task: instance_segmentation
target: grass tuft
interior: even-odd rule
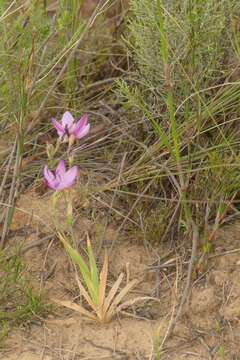
[[[36,316],[43,316],[49,312],[51,306],[44,304],[42,295],[35,294],[28,279],[26,277],[26,267],[18,256],[13,256],[9,259],[5,261],[3,253],[0,258],[0,278],[1,276],[0,288],[0,345],[13,325],[24,324],[27,320],[31,320]]]

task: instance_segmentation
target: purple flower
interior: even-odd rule
[[[52,189],[57,190],[62,190],[71,187],[74,183],[76,179],[78,172],[78,168],[77,166],[73,166],[73,167],[66,171],[65,162],[64,160],[61,160],[57,166],[55,171],[53,171],[49,170],[48,166],[45,166],[44,169],[45,184]]]
[[[76,139],[80,139],[86,135],[87,135],[90,129],[90,125],[88,122],[88,115],[86,114],[84,115],[76,122],[70,112],[66,111],[63,115],[61,120],[61,124],[54,118],[51,119],[52,122],[57,131],[58,134],[62,139],[67,140],[72,134]]]

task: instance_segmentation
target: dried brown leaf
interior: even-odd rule
[[[106,250],[105,252],[104,261],[102,269],[100,275],[99,292],[99,307],[102,307],[105,299],[106,293],[107,276],[108,272],[108,258]]]
[[[94,305],[94,303],[89,295],[82,284],[78,277],[76,277],[76,278],[80,292],[88,303],[91,308],[95,311],[97,310],[97,307],[95,303]]]
[[[113,285],[103,305],[103,310],[106,314],[107,313],[110,306],[118,290],[124,276],[124,275],[125,274],[121,273],[116,281]]]
[[[67,300],[63,300],[53,299],[51,300],[58,304],[66,307],[84,315],[94,320],[97,320],[97,317],[93,314],[85,309],[83,307],[72,302]]]
[[[107,312],[107,316],[109,320],[116,312],[118,306],[121,301],[126,295],[138,282],[138,280],[134,279],[128,283],[120,292],[115,298],[112,303]]]

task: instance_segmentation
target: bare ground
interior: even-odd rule
[[[84,208],[78,210],[80,215],[76,224],[80,245],[85,233],[89,231],[96,253],[102,243],[108,247],[115,240],[114,249],[110,256],[110,268],[108,281],[109,289],[120,272],[124,271],[126,275],[139,280],[139,285],[129,294],[129,298],[150,296],[157,300],[141,300],[123,311],[111,323],[102,325],[81,316],[65,308],[58,306],[45,318],[37,317],[33,320],[12,330],[0,351],[0,359],[13,360],[58,360],[97,359],[140,360],[155,359],[155,349],[164,338],[174,309],[180,299],[185,282],[189,247],[185,244],[185,256],[181,256],[172,243],[144,244],[139,233],[125,229],[118,233],[117,221],[112,221],[105,230],[104,213],[94,218],[86,208],[91,207],[91,203],[85,203]],[[182,360],[210,359],[217,360],[223,359],[240,360],[240,287],[239,282],[240,260],[239,237],[240,221],[236,220],[233,224],[226,225],[219,230],[206,268],[193,283],[189,300],[171,338],[165,343],[161,353],[161,359]],[[21,210],[16,212],[12,228],[14,236],[10,237],[8,250],[21,243],[23,247],[43,239],[42,243],[29,249],[23,256],[36,291],[44,294],[47,303],[53,298],[81,301],[75,279],[75,270],[64,249],[52,232],[52,213],[48,194],[41,196],[33,190],[21,197],[18,206]],[[60,202],[58,215],[64,228],[66,224],[64,218],[64,205]],[[24,225],[26,230],[22,233],[18,232]],[[101,251],[98,264],[102,264]]]

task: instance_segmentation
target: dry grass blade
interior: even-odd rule
[[[51,300],[58,304],[66,307],[84,315],[94,320],[97,320],[96,316],[82,307],[82,306],[76,304],[70,301],[66,300],[63,300],[53,299]]]

